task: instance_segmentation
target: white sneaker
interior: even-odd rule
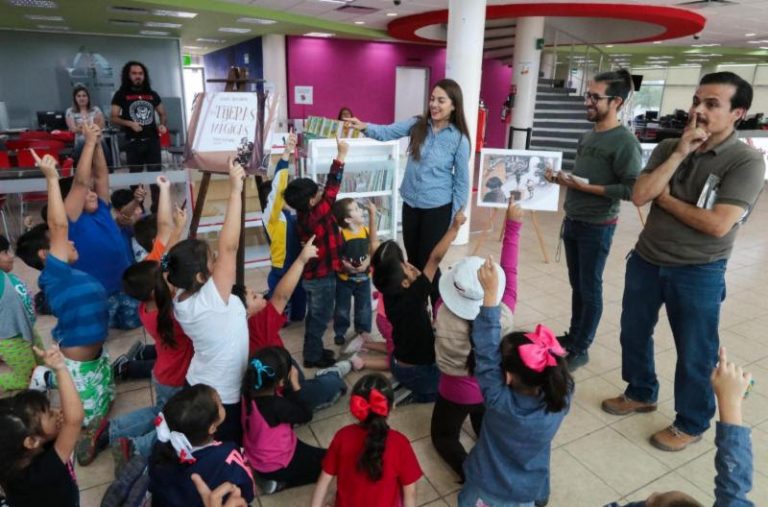
[[[348,360],[342,360],[337,362],[332,366],[327,368],[318,370],[315,376],[317,377],[328,374],[333,373],[339,376],[339,378],[343,378],[352,371],[352,363]]]
[[[341,354],[353,354],[359,352],[366,340],[362,335],[358,335],[349,342],[343,350]]]
[[[36,366],[32,373],[29,386],[29,389],[39,391],[46,391],[52,387],[49,384],[46,380],[46,373],[51,373],[51,371],[48,367],[42,366]]]
[[[348,360],[351,364],[354,371],[359,371],[365,368],[365,360],[356,353],[348,358]]]

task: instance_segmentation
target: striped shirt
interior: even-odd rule
[[[102,284],[94,277],[73,267],[49,253],[46,257],[46,262],[38,282],[44,293],[54,315],[58,320],[52,332],[53,338],[63,347],[77,347],[102,342],[106,339],[108,332],[108,309],[106,292]]]

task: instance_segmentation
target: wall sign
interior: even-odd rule
[[[313,105],[313,86],[294,86],[294,104]]]

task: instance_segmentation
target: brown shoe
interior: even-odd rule
[[[621,416],[636,412],[639,413],[643,413],[655,411],[657,407],[656,403],[651,403],[636,401],[629,398],[623,394],[617,397],[604,400],[601,405],[602,410],[610,414]]]
[[[654,447],[664,451],[673,452],[682,451],[690,445],[703,439],[701,435],[688,435],[677,428],[673,425],[670,426],[656,433],[651,437],[650,442]]]

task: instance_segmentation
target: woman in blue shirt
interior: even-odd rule
[[[466,205],[469,192],[469,173],[468,162],[471,149],[467,124],[464,116],[462,91],[459,85],[451,79],[445,79],[437,82],[431,92],[428,109],[423,115],[385,126],[366,123],[352,117],[347,121],[352,127],[364,131],[368,137],[383,141],[409,136],[408,159],[400,192],[403,202],[402,214],[403,240],[409,262],[422,271],[434,247],[448,230],[453,216],[458,210]],[[434,281],[434,288],[438,286],[439,270]]]

